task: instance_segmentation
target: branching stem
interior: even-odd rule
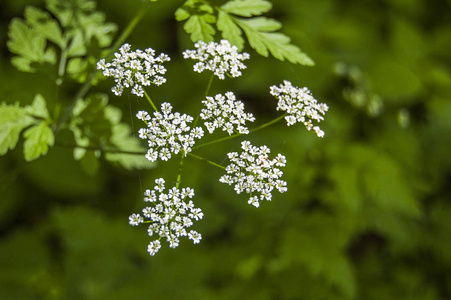
[[[144,94],[147,99],[151,105],[154,110],[155,111],[157,112],[158,110],[149,96],[145,90],[144,89]]]
[[[232,135],[221,138],[208,142],[195,146],[191,149],[197,149],[202,147],[220,142],[231,139],[236,138],[243,135],[244,134],[237,133]],[[272,120],[253,129],[249,130],[249,133],[257,131],[267,127],[276,123],[281,120],[285,117],[287,113],[285,113],[277,118]]]
[[[188,153],[188,155],[195,158],[206,162],[214,166],[218,167],[222,169],[225,169],[225,167],[218,164],[207,159],[200,156],[196,155],[192,153]]]

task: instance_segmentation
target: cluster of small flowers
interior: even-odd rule
[[[175,187],[168,190],[168,193],[164,193],[165,185],[165,181],[162,177],[155,180],[156,185],[153,190],[146,190],[144,194],[144,201],[152,203],[152,206],[146,207],[142,210],[143,216],[139,214],[133,214],[129,216],[129,224],[133,226],[137,226],[141,223],[150,223],[147,231],[149,236],[156,234],[161,238],[150,242],[147,250],[153,257],[161,247],[160,239],[165,236],[170,248],[176,248],[179,244],[179,238],[185,236],[192,240],[194,244],[198,244],[202,238],[201,234],[193,230],[189,232],[185,229],[193,226],[193,219],[197,221],[203,218],[203,211],[199,208],[195,208],[192,199],[185,203],[185,199],[194,197],[194,190],[188,187],[180,190]]]
[[[310,132],[312,128],[319,137],[324,137],[324,131],[321,130],[319,126],[313,126],[312,121],[313,120],[319,121],[324,120],[323,116],[328,109],[327,103],[318,103],[311,93],[306,87],[302,88],[299,88],[292,86],[291,82],[285,80],[283,85],[270,87],[270,93],[278,99],[278,103],[277,110],[285,111],[289,114],[285,117],[288,126],[295,124],[297,122],[302,122]]]
[[[166,79],[161,75],[165,74],[166,70],[162,64],[166,61],[170,61],[169,56],[163,53],[155,58],[155,52],[152,48],[148,48],[143,51],[138,49],[134,52],[130,52],[130,44],[124,44],[119,48],[119,53],[114,53],[115,57],[111,63],[105,63],[105,59],[101,59],[97,64],[97,69],[103,70],[103,75],[107,77],[111,77],[115,78],[116,85],[111,90],[116,96],[120,96],[125,88],[132,88],[132,93],[140,97],[144,96],[143,86],[150,86],[151,84],[160,85],[166,82]]]
[[[204,120],[208,120],[213,121],[204,123],[209,133],[213,133],[216,128],[222,128],[223,131],[227,131],[230,136],[234,131],[243,134],[248,134],[249,130],[245,125],[246,120],[247,121],[253,122],[255,119],[251,113],[244,113],[244,105],[241,101],[237,100],[233,92],[226,92],[225,97],[219,93],[214,97],[207,97],[202,102],[206,108],[201,110],[200,117]]]
[[[141,128],[139,131],[139,138],[148,140],[149,149],[144,157],[153,162],[159,158],[162,160],[166,161],[171,158],[171,153],[177,154],[181,151],[185,155],[192,150],[191,148],[195,143],[195,138],[200,139],[204,134],[204,133],[201,127],[192,128],[186,124],[193,122],[193,117],[185,114],[181,115],[179,112],[172,113],[172,106],[166,102],[161,104],[161,112],[154,112],[154,117],[153,118],[145,111],[139,111],[136,116],[139,119],[145,122],[148,128]]]
[[[227,40],[221,40],[220,43],[213,42],[207,43],[200,41],[194,45],[197,50],[187,50],[183,52],[183,56],[185,59],[192,58],[190,59],[200,60],[194,66],[194,71],[201,73],[205,70],[210,70],[220,79],[224,79],[226,74],[234,77],[238,77],[242,75],[241,71],[247,67],[241,62],[251,57],[248,53],[238,53],[238,50],[236,46],[232,46]]]
[[[280,154],[271,160],[268,157],[270,150],[267,146],[262,146],[258,147],[254,146],[248,141],[244,141],[241,143],[243,151],[240,155],[236,152],[231,152],[227,154],[231,162],[226,168],[227,175],[223,175],[219,181],[230,185],[234,184],[235,191],[239,194],[244,191],[251,196],[247,202],[258,208],[261,201],[266,200],[270,201],[272,198],[272,192],[275,187],[280,193],[287,191],[286,181],[280,180],[283,173],[278,167],[284,167],[286,163],[286,157]],[[256,193],[260,195],[253,195]]]

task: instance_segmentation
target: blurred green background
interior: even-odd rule
[[[53,147],[45,157],[25,164],[20,145],[0,159],[0,299],[204,299],[451,299],[451,0],[316,0],[278,0],[269,14],[283,23],[283,31],[317,63],[315,67],[305,67],[258,56],[250,47],[245,50],[252,55],[242,78],[213,82],[211,93],[235,92],[257,118],[256,126],[277,117],[276,100],[269,95],[269,86],[289,80],[296,86],[308,86],[320,102],[326,102],[330,108],[321,127],[327,135],[321,140],[301,126],[286,127],[283,122],[247,137],[255,145],[267,144],[276,153],[283,153],[289,161],[283,175],[288,184],[288,193],[274,195],[272,202],[264,202],[258,210],[247,204],[246,195],[236,195],[232,188],[218,182],[222,172],[205,163],[188,158],[184,166],[182,184],[196,189],[195,205],[204,211],[206,217],[192,227],[204,236],[199,246],[183,238],[177,250],[169,249],[166,243],[154,258],[145,252],[149,239],[144,228],[128,226],[128,215],[143,208],[142,189],[152,188],[154,179],[160,177],[175,181],[178,161],[163,163],[151,170],[128,171],[102,160],[98,173],[90,175],[72,158],[72,149]],[[180,52],[193,46],[172,14],[182,1],[160,1],[155,3],[127,41],[137,48],[150,47],[170,55],[166,85],[149,91],[155,102],[171,101],[178,111],[196,114],[210,75],[191,72],[192,61],[182,61]],[[30,104],[36,92],[52,94],[52,84],[44,77],[17,71],[10,63],[11,54],[6,47],[8,24],[13,17],[22,17],[26,5],[44,6],[41,0],[1,0],[0,102]],[[143,4],[139,1],[98,0],[98,10],[123,29]],[[128,93],[119,98],[109,92],[111,104],[123,109],[123,121],[132,124],[136,133],[140,125],[133,115],[140,109],[150,109],[144,101]],[[238,151],[240,139],[200,149],[197,153],[219,163],[224,161],[227,151]],[[106,80],[92,90],[108,92],[113,81]],[[66,86],[65,93],[69,99],[79,85]]]

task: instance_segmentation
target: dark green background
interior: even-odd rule
[[[284,23],[283,31],[316,61],[316,67],[304,67],[259,56],[248,47],[251,58],[242,78],[213,82],[212,93],[235,92],[257,118],[256,126],[277,117],[276,100],[269,95],[269,86],[289,80],[295,85],[309,87],[317,99],[331,107],[321,127],[327,135],[321,140],[300,125],[287,128],[283,122],[247,137],[255,145],[267,144],[275,153],[286,154],[288,163],[283,173],[289,190],[284,194],[275,193],[272,202],[264,202],[258,210],[247,204],[247,196],[235,194],[232,188],[218,182],[222,170],[193,159],[186,159],[181,183],[196,190],[195,204],[205,212],[205,218],[192,227],[204,236],[199,246],[183,238],[177,250],[169,249],[166,243],[154,258],[145,252],[149,239],[144,228],[128,226],[128,215],[143,208],[142,190],[153,187],[154,178],[164,177],[168,183],[176,180],[178,161],[163,163],[153,170],[126,171],[103,161],[96,175],[88,175],[72,157],[72,149],[53,147],[45,157],[29,163],[24,163],[21,144],[0,159],[0,299],[193,299],[451,299],[451,2],[443,0],[307,1],[278,0],[269,15]],[[137,48],[152,47],[171,56],[165,86],[148,90],[155,102],[170,101],[178,111],[194,115],[199,108],[210,75],[191,72],[192,62],[181,60],[181,51],[193,46],[172,14],[182,1],[160,1],[155,3],[127,41]],[[11,55],[6,46],[8,24],[13,17],[22,17],[25,5],[43,6],[42,1],[2,0],[0,4],[0,102],[30,104],[36,93],[51,94],[53,85],[45,77],[18,72],[10,64]],[[112,81],[108,79],[92,90],[110,93],[110,104],[124,109],[123,121],[132,124],[136,133],[140,125],[133,115],[140,109],[151,109],[145,101],[127,92],[120,99],[109,92]],[[117,23],[122,30],[143,4],[139,1],[101,0],[97,8],[105,13],[108,21]],[[240,139],[195,152],[221,164],[227,152],[239,150]],[[365,100],[377,96],[383,100],[383,110],[376,116],[369,114]],[[78,84],[65,86],[67,100],[76,92]]]

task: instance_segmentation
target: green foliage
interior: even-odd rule
[[[205,42],[209,42],[214,40],[215,29],[209,24],[216,23],[217,28],[222,32],[222,38],[226,39],[240,50],[244,49],[244,39],[241,34],[244,32],[249,42],[249,45],[261,55],[266,57],[270,54],[276,58],[282,61],[286,59],[292,63],[311,66],[315,63],[298,47],[290,43],[291,39],[287,35],[277,32],[282,27],[281,23],[273,19],[262,17],[253,17],[259,16],[271,10],[272,5],[269,1],[263,0],[232,0],[219,7],[214,7],[217,11],[217,16],[214,14],[215,10],[207,1],[201,0],[188,0],[175,13],[176,21],[182,21],[187,20],[184,26],[185,31],[189,33],[193,42],[201,40]]]
[[[14,149],[17,143],[21,133],[23,129],[33,124],[34,120],[31,116],[28,115],[26,110],[18,106],[18,104],[14,105],[7,105],[3,102],[0,107],[0,154],[3,155],[9,150]]]
[[[46,49],[46,39],[39,31],[29,26],[23,21],[20,19],[13,19],[10,25],[8,34],[10,38],[7,44],[10,51],[20,56],[12,57],[12,64],[21,71],[28,72],[34,72],[37,70],[30,65],[33,63],[38,63],[42,64],[45,63],[56,64],[56,55],[53,48]]]
[[[8,47],[14,56],[11,68],[8,54],[0,56],[0,90],[4,100],[21,100],[20,104],[0,103],[0,216],[0,299],[301,299],[388,300],[395,299],[438,300],[451,298],[451,207],[450,203],[451,145],[451,87],[450,19],[449,1],[383,1],[298,1],[286,0],[274,1],[274,20],[262,14],[269,12],[269,1],[187,1],[176,13],[177,20],[186,21],[195,16],[190,34],[212,38],[220,34],[242,49],[247,39],[271,55],[272,33],[282,43],[287,39],[278,36],[281,23],[285,33],[316,57],[316,68],[307,68],[251,57],[245,76],[234,82],[233,90],[244,98],[246,107],[269,117],[276,114],[274,99],[268,96],[267,87],[285,78],[306,87],[331,107],[323,126],[327,137],[320,141],[303,130],[278,123],[252,136],[252,142],[269,141],[271,150],[285,154],[288,164],[283,176],[288,179],[288,191],[257,209],[248,206],[242,197],[216,181],[223,174],[207,164],[184,160],[183,185],[196,187],[195,203],[206,213],[198,229],[204,236],[200,245],[181,243],[178,250],[164,249],[152,259],[143,250],[148,242],[145,228],[141,231],[127,225],[128,214],[142,206],[142,191],[153,186],[155,177],[164,177],[173,183],[177,162],[162,163],[160,168],[146,172],[123,172],[123,167],[142,167],[146,160],[123,151],[144,153],[145,149],[132,134],[137,132],[137,124],[125,125],[122,115],[147,105],[126,95],[110,105],[103,94],[87,94],[72,101],[81,86],[69,80],[68,75],[85,85],[97,58],[101,50],[100,40],[111,38],[111,30],[104,36],[93,24],[89,39],[75,33],[91,25],[79,21],[94,12],[95,1],[47,1],[47,8],[24,8],[22,1],[2,1],[3,28],[9,37]],[[176,25],[169,20],[180,2],[99,0],[99,4],[111,21],[124,25],[147,3],[152,7],[126,42],[169,50],[177,48],[178,37],[167,36]],[[187,76],[188,66],[175,58],[180,54],[168,52],[172,59],[167,81],[177,82],[177,88],[148,89],[154,99],[159,99],[159,92],[176,102],[177,109],[198,112],[191,99],[201,100],[206,84],[201,76]],[[43,69],[57,74],[61,59],[60,36],[65,42],[67,62],[62,85],[43,84]],[[224,149],[234,151],[240,146],[238,141],[198,151],[218,162],[224,159]],[[21,152],[21,134],[31,157],[51,147],[51,129],[55,132],[55,144],[43,158],[25,164]],[[378,95],[384,105],[378,114],[371,114],[370,103],[374,95]],[[211,94],[225,91],[225,83],[213,81]],[[109,90],[107,84],[93,87],[94,92]],[[116,168],[100,162],[102,158],[121,166]],[[13,67],[37,73],[21,74]],[[337,62],[345,67],[343,73],[337,72]],[[10,19],[26,11],[24,19]],[[71,24],[71,12],[80,17]],[[61,113],[58,117],[57,103],[61,103]],[[0,37],[6,45],[6,35]]]
[[[67,70],[69,75],[82,83],[95,68],[95,64],[100,58],[101,49],[110,45],[117,26],[111,23],[106,23],[104,14],[95,11],[96,3],[90,0],[79,0],[72,2],[53,0],[46,0],[46,6],[49,12],[32,6],[25,7],[24,20],[16,18],[11,22],[8,34],[10,38],[8,45],[9,50],[18,56],[12,58],[13,65],[21,71],[28,72],[37,72],[33,63],[43,64],[47,63],[53,65],[57,63],[57,54],[55,45],[60,49],[60,65],[58,75],[62,76],[67,63]]]
[[[50,127],[51,121],[44,98],[38,93],[34,99],[32,105],[22,108],[17,105],[6,105],[4,102],[0,107],[0,128],[1,132],[0,137],[0,155],[4,154],[9,150],[13,150],[18,142],[20,134],[25,128],[29,127],[23,134],[24,140],[24,156],[26,161],[34,160],[48,153],[48,147],[54,145],[54,135]]]
[[[26,161],[30,161],[38,158],[42,155],[45,155],[48,151],[48,147],[54,145],[54,135],[52,131],[46,122],[39,122],[39,123],[26,130],[24,133],[25,142],[24,143],[24,156]]]
[[[145,149],[137,139],[131,135],[131,130],[129,125],[120,122],[122,117],[122,111],[108,104],[108,97],[104,94],[95,94],[90,96],[85,100],[79,99],[73,108],[68,129],[72,131],[75,142],[79,147],[74,149],[74,159],[82,161],[82,164],[89,173],[94,173],[98,166],[97,162],[102,151],[108,151],[105,155],[105,159],[118,164],[127,169],[131,169],[135,168],[140,169],[152,168],[155,165],[151,163],[142,155],[137,155],[132,153],[145,153]],[[122,153],[124,152],[129,152],[133,154]]]
[[[191,35],[191,41],[200,41],[209,42],[214,40],[215,28],[209,24],[215,23],[216,19],[213,8],[209,4],[204,1],[193,0],[189,0],[185,2],[184,6],[180,8],[175,12],[175,16],[178,21],[182,21],[187,20],[183,27],[186,32]]]

